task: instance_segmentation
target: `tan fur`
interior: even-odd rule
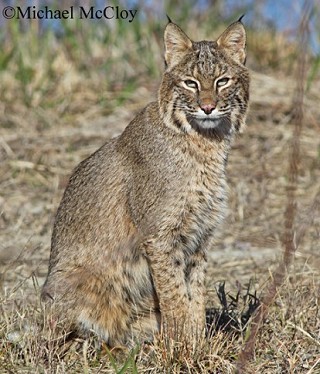
[[[111,345],[128,344],[134,340],[149,339],[162,327],[164,332],[170,334],[182,332],[191,336],[203,333],[205,325],[205,300],[204,280],[207,248],[223,215],[226,203],[225,168],[231,141],[244,125],[249,95],[249,78],[247,69],[243,65],[245,53],[245,31],[240,21],[231,25],[216,42],[192,42],[177,25],[170,22],[165,30],[165,46],[166,66],[157,101],[150,104],[131,122],[120,136],[111,140],[78,166],[71,177],[57,213],[52,238],[52,245],[48,276],[42,292],[43,299],[52,301],[56,315],[85,330],[93,330]]]

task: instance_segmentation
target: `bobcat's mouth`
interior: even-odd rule
[[[216,117],[208,116],[198,116],[188,115],[187,117],[188,121],[193,129],[202,134],[206,136],[212,136],[221,139],[225,138],[228,135],[230,135],[232,127],[230,119],[228,116],[222,116]]]
[[[193,116],[193,121],[197,122],[198,126],[209,129],[210,128],[215,128],[221,124],[221,122],[222,118],[214,118],[207,116],[206,117],[204,116],[198,117],[200,116],[195,116],[194,118]]]

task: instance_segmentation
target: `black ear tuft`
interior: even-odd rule
[[[238,22],[242,22],[243,17],[244,19],[245,14],[243,14],[243,16],[242,14],[238,20]]]
[[[244,65],[246,55],[246,34],[245,29],[242,23],[238,21],[236,21],[227,28],[217,40],[218,46],[223,49],[237,61]]]
[[[187,53],[189,53],[192,48],[192,42],[179,26],[172,22],[169,22],[166,26],[164,34],[165,58],[167,65],[168,66],[177,64]]]
[[[167,15],[169,14],[166,14],[168,21],[168,23],[173,23],[169,16]]]

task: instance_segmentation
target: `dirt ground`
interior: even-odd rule
[[[31,108],[0,103],[1,122],[0,139],[0,298],[7,307],[23,302],[38,303],[39,289],[45,280],[50,248],[50,238],[54,216],[71,171],[80,161],[104,143],[105,139],[118,135],[138,110],[156,95],[156,88],[146,88],[142,85],[130,99],[106,116],[102,107],[95,105],[99,100],[98,93],[89,92],[85,98],[75,99],[66,111],[63,107],[43,109],[39,107]],[[292,110],[292,100],[296,87],[295,79],[281,76],[267,76],[252,72],[251,105],[245,132],[235,141],[228,164],[229,196],[229,211],[216,243],[210,254],[207,284],[210,304],[215,303],[215,287],[219,281],[226,281],[226,290],[234,290],[241,286],[245,287],[251,278],[257,291],[261,293],[282,255],[282,239],[284,231],[284,214],[287,200],[288,164],[291,140],[293,135]],[[314,81],[308,90],[305,98],[303,127],[300,139],[300,160],[298,176],[297,197],[296,238],[304,233],[287,277],[294,278],[312,279],[320,296],[320,263],[319,250],[320,228],[320,106],[320,81]],[[81,106],[83,101],[87,101],[85,109]]]

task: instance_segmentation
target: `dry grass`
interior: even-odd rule
[[[89,51],[53,44],[52,51],[46,50],[43,54],[20,39],[23,65],[16,54],[7,67],[1,70],[0,107],[1,116],[0,143],[0,288],[0,373],[55,373],[74,372],[101,373],[118,372],[175,373],[234,373],[239,356],[253,326],[244,331],[221,331],[192,349],[183,342],[175,345],[164,337],[151,346],[142,347],[132,352],[110,351],[94,339],[82,340],[58,336],[44,316],[46,312],[39,301],[39,289],[46,276],[52,221],[68,177],[73,167],[102,144],[105,139],[119,134],[136,112],[155,96],[158,75],[140,62],[141,50],[152,48],[151,54],[159,55],[158,34],[151,35],[141,28],[138,47],[133,33],[118,39],[123,44],[107,50],[102,48],[100,40],[93,40]],[[251,108],[246,132],[238,138],[231,153],[228,169],[230,189],[229,214],[210,256],[207,284],[209,307],[220,305],[215,289],[220,281],[225,281],[227,291],[232,296],[245,291],[250,280],[258,294],[263,296],[282,256],[282,241],[287,200],[288,164],[294,130],[292,101],[296,86],[295,78],[278,73],[267,75],[252,73]],[[247,363],[246,373],[320,373],[320,272],[319,247],[320,225],[320,110],[318,106],[320,95],[320,81],[316,76],[305,96],[303,125],[300,136],[300,159],[296,187],[296,215],[294,225],[294,237],[299,239],[304,231],[284,282],[278,289],[257,336],[253,360]],[[129,61],[123,53],[130,37],[132,49],[127,51],[134,56]],[[160,56],[149,66],[159,64]],[[10,53],[10,43],[4,49]]]

